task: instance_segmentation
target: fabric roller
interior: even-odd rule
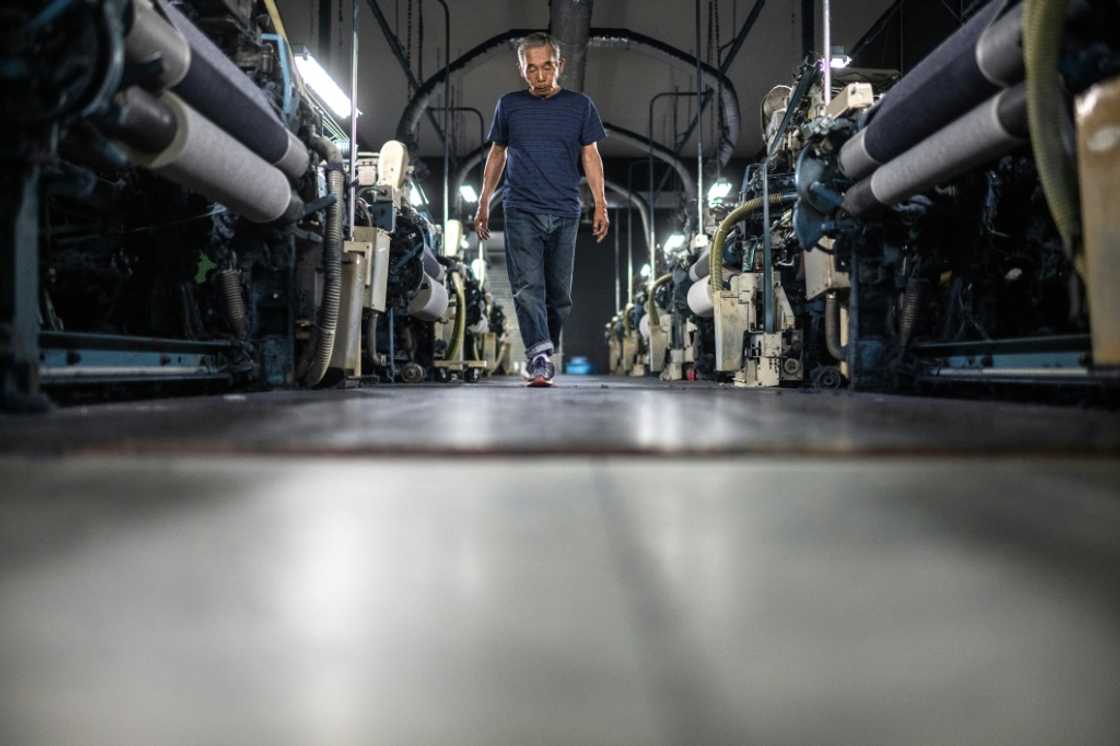
[[[999,94],[879,169],[874,174],[855,185],[846,193],[843,208],[851,214],[858,216],[884,205],[895,204],[939,184],[945,183],[978,166],[1003,156],[1026,142],[1028,135],[1025,86],[1021,84]]]
[[[1023,76],[1023,57],[1021,48],[1022,6],[1016,6],[999,18],[999,13],[1008,4],[997,0],[979,11],[972,19],[940,45],[885,95],[871,114],[870,124],[845,143],[840,154],[841,169],[849,178],[860,179],[907,150],[999,91],[1020,81]]]
[[[421,288],[413,298],[407,309],[407,314],[412,317],[425,322],[434,322],[443,318],[449,305],[449,296],[446,286],[426,274]]]
[[[182,13],[165,0],[157,0],[159,9],[189,45],[189,65],[185,76],[171,89],[204,116],[229,133],[263,159],[294,179],[306,173],[310,157],[305,146],[281,121],[268,97],[204,34]]]
[[[284,216],[293,200],[292,192],[286,177],[173,94],[164,92],[159,99],[173,114],[176,124],[175,137],[169,146],[156,153],[144,153],[126,145],[130,159],[135,163],[226,206],[252,222],[263,223],[271,222]]]
[[[160,81],[164,87],[175,87],[186,77],[191,61],[190,47],[183,35],[160,16],[149,0],[132,0],[133,15],[130,28],[125,39],[125,52],[130,62],[144,64],[159,60],[161,64]]]
[[[703,318],[711,318],[714,313],[714,305],[712,300],[711,289],[708,282],[703,279],[693,283],[688,292],[688,304],[691,311],[697,316]]]

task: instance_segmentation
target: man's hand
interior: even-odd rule
[[[479,205],[474,220],[475,229],[478,235],[481,240],[488,240],[490,236],[488,221],[489,221],[489,198],[484,198],[479,200]]]
[[[595,205],[593,221],[593,234],[598,242],[602,242],[608,233],[610,223],[606,207],[604,204]]]

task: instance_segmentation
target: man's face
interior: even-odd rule
[[[563,61],[557,57],[551,44],[537,47],[531,47],[524,50],[520,68],[522,77],[527,83],[532,94],[538,96],[548,96],[557,88],[557,80],[563,69]]]

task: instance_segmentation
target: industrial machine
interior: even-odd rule
[[[745,172],[737,199],[727,212],[714,211],[703,235],[695,229],[691,252],[649,286],[650,370],[675,380],[690,367],[698,374],[749,386],[803,385],[920,391],[953,387],[1081,390],[1115,395],[1120,369],[1120,305],[1116,303],[1119,218],[1107,208],[1120,174],[1120,8],[1113,2],[996,1],[984,6],[897,83],[881,71],[846,71],[835,79],[829,66],[807,61],[790,85],[775,86],[762,104],[765,151]],[[687,310],[676,300],[686,292]]]
[[[471,381],[494,365],[473,356],[484,302],[472,269],[449,251],[445,231],[409,202],[413,174],[405,146],[393,141],[360,158],[326,102],[305,81],[310,57],[291,48],[273,0],[63,0],[4,8],[3,16],[18,43],[6,54],[0,94],[14,131],[3,151],[5,213],[0,295],[0,396],[6,409],[42,408],[41,387],[57,399],[100,399],[140,393],[351,384],[378,379],[410,382],[459,376]]]

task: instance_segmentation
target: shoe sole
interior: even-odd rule
[[[527,387],[534,388],[543,388],[552,387],[553,381],[542,376],[537,376],[527,382]]]

